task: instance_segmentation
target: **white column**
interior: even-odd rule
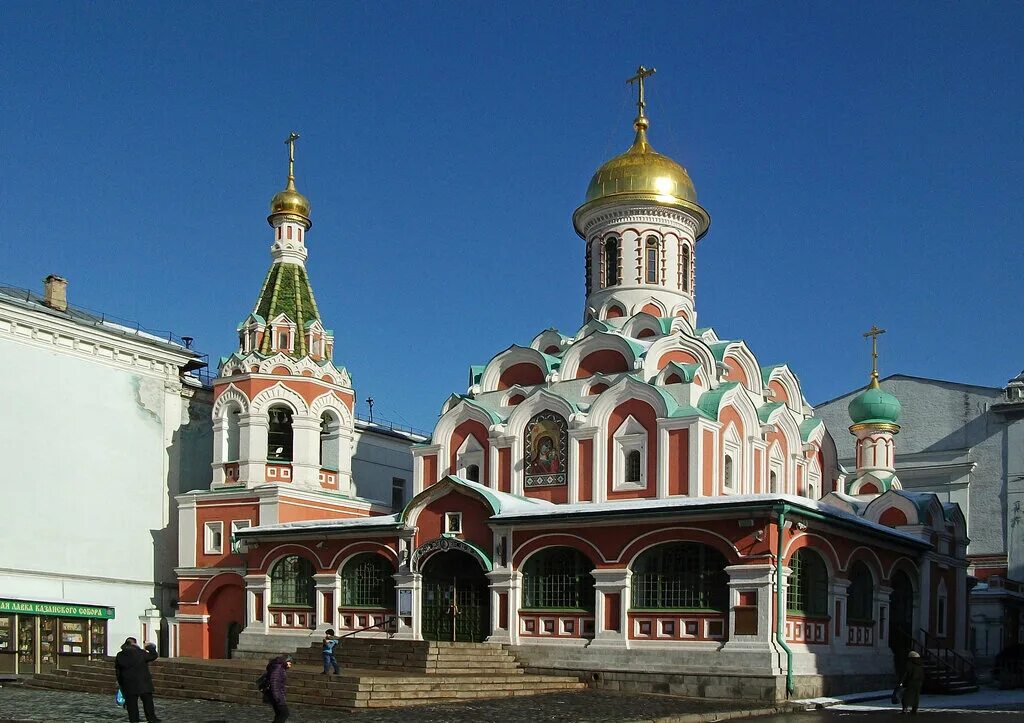
[[[843,652],[847,649],[848,629],[847,617],[848,613],[848,589],[851,583],[850,579],[843,579],[831,577],[829,587],[829,602],[830,608],[828,613],[831,618],[830,624],[832,628],[830,632],[830,647],[833,652]],[[839,609],[838,617],[836,613],[837,602]]]
[[[493,643],[516,644],[518,637],[518,625],[519,593],[523,573],[505,568],[500,568],[486,574],[489,579],[491,631],[487,641]],[[507,621],[504,627],[500,624],[500,602],[502,593],[506,596],[507,606]]]
[[[422,577],[420,573],[404,572],[394,574],[395,586],[397,623],[395,638],[411,640],[422,640],[422,634]],[[407,612],[411,615],[402,615]]]
[[[263,485],[266,481],[266,469],[269,423],[266,414],[252,413],[239,414],[239,455],[240,459],[239,474],[239,480],[248,486]]]
[[[268,575],[246,575],[244,579],[246,586],[246,631],[266,634],[269,630],[270,583]],[[262,604],[258,610],[257,606],[257,594],[262,594]],[[257,617],[262,617],[262,620],[257,620]]]
[[[225,453],[226,439],[228,427],[228,418],[226,416],[213,419],[213,457],[212,461],[213,477],[212,486],[224,485],[227,482],[223,466]]]
[[[921,561],[919,572],[919,596],[918,594],[919,604],[918,617],[916,621],[917,629],[911,632],[913,638],[924,642],[920,634],[920,630],[930,630],[929,619],[930,619],[931,591],[930,574],[932,561],[930,555],[926,554]]]
[[[880,653],[888,651],[891,632],[891,599],[892,587],[877,585],[874,592],[874,613],[876,622],[874,640],[874,648]]]
[[[630,604],[630,584],[632,572],[628,569],[595,569],[591,573],[595,580],[595,636],[588,647],[593,648],[609,647],[614,648],[629,648],[628,623],[628,612]],[[619,594],[619,613],[617,617],[618,631],[606,628],[606,616],[608,603],[607,595]]]
[[[354,454],[353,434],[350,429],[339,430],[338,443],[339,456],[338,463],[338,475],[339,493],[352,497],[356,496],[357,491],[353,483],[352,474],[352,458]]]
[[[967,647],[967,633],[969,602],[967,588],[967,571],[966,566],[958,566],[955,570],[955,598],[950,606],[955,613],[953,624],[955,628],[954,647],[955,651],[962,655],[971,655]]]
[[[768,564],[726,566],[725,570],[729,577],[729,616],[728,623],[729,639],[722,648],[726,650],[770,650],[772,646],[774,598],[773,577],[774,565]],[[753,593],[755,597],[757,624],[756,634],[737,634],[736,629],[736,610],[741,600],[741,593]]]
[[[340,583],[340,579],[337,573],[314,574],[316,615],[317,622],[316,631],[323,633],[329,628],[337,629],[336,621]],[[328,609],[326,595],[331,593],[332,599],[330,609]]]
[[[294,415],[292,422],[293,438],[293,458],[291,463],[292,484],[307,488],[320,489],[319,480],[320,462],[319,458],[320,440],[320,419],[307,415]]]

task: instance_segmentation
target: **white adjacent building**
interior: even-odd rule
[[[49,276],[42,296],[23,289],[0,287],[0,395],[8,412],[0,423],[0,455],[5,461],[3,533],[0,537],[0,672],[30,673],[54,668],[63,657],[109,653],[129,634],[159,641],[160,617],[168,615],[175,605],[176,509],[172,497],[182,491],[181,480],[210,485],[211,394],[191,372],[206,366],[202,356],[169,335],[162,338],[67,305],[65,279]]]

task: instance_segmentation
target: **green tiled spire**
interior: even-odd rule
[[[253,313],[263,318],[269,324],[277,317],[282,314],[286,315],[296,326],[293,356],[299,358],[306,356],[308,352],[304,330],[309,322],[320,321],[320,317],[305,268],[299,264],[287,263],[275,263],[271,267],[264,282]],[[259,351],[264,354],[272,354],[272,340],[270,334],[265,334]]]

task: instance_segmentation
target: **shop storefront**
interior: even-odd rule
[[[78,659],[104,656],[107,652],[107,622],[114,617],[114,608],[100,606],[0,599],[0,673],[29,674],[47,672],[68,665]]]

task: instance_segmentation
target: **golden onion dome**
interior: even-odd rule
[[[601,166],[591,179],[585,198],[585,204],[601,200],[616,200],[628,198],[641,198],[671,203],[681,201],[695,204],[697,199],[694,185],[685,168],[670,158],[655,151],[648,142],[646,132],[649,124],[646,118],[640,117],[635,121],[636,135],[633,145],[624,153],[613,158]]]
[[[297,191],[295,187],[293,179],[289,179],[287,187],[283,190],[277,193],[272,199],[270,209],[271,215],[282,214],[296,215],[308,218],[310,211],[310,203],[307,197]]]

